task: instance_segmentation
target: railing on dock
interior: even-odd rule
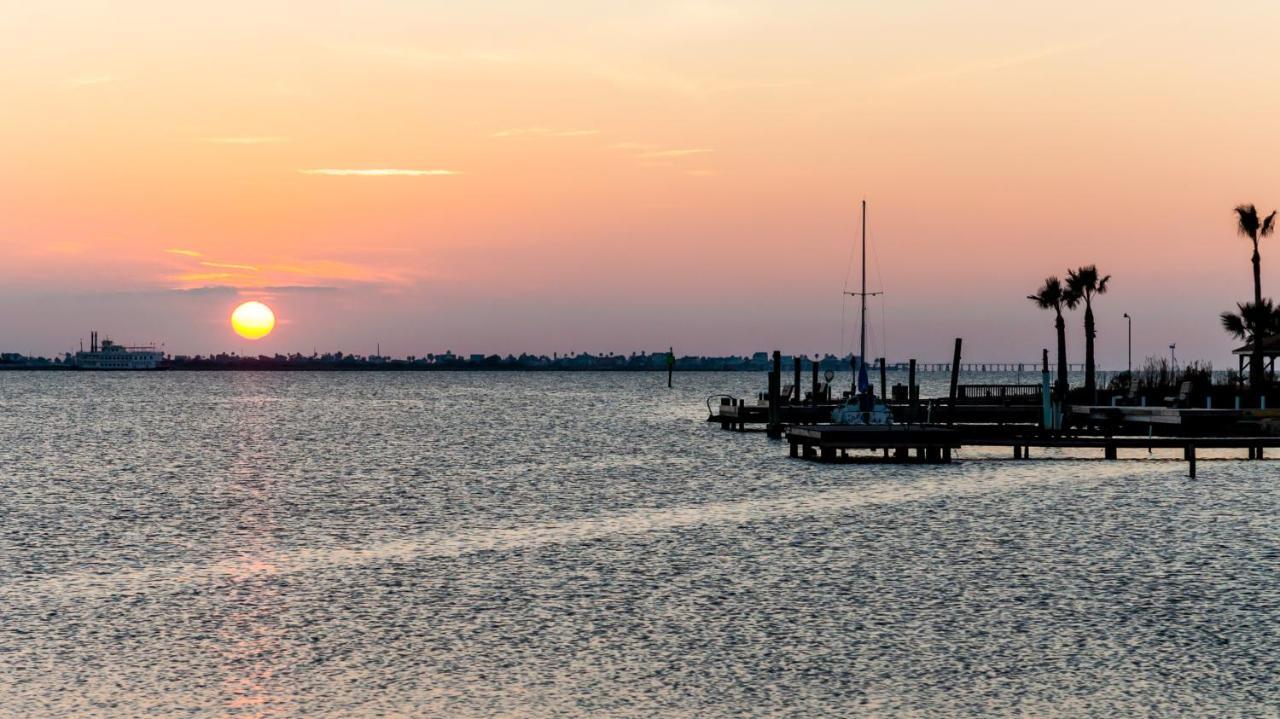
[[[957,400],[961,402],[976,403],[1017,403],[1038,404],[1041,400],[1041,386],[1029,384],[1022,385],[986,384],[963,384],[958,386]]]

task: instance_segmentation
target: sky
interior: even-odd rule
[[[1133,356],[1168,355],[1235,366],[1216,315],[1251,296],[1250,242],[1235,234],[1234,205],[1280,206],[1280,47],[1267,33],[1280,23],[1277,3],[711,1],[530,0],[186,3],[65,1],[0,5],[0,350],[49,354],[73,349],[92,329],[126,343],[161,342],[170,353],[332,351],[385,354],[676,351],[681,354],[845,352],[856,335],[854,250],[862,198],[869,202],[869,289],[886,293],[872,300],[868,321],[872,355],[946,362],[959,335],[970,361],[1035,361],[1053,342],[1053,317],[1024,299],[1048,275],[1091,262],[1112,276],[1110,292],[1097,300],[1099,364],[1125,367],[1125,311],[1133,315]],[[227,316],[246,299],[269,303],[280,323],[269,337],[252,342],[233,335]],[[1263,240],[1264,293],[1280,283],[1280,237]],[[1068,318],[1070,360],[1083,361],[1079,312]]]

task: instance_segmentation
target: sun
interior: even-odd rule
[[[275,315],[269,307],[259,301],[250,301],[240,304],[232,313],[230,319],[233,330],[243,338],[254,340],[267,336],[273,329],[275,324]]]

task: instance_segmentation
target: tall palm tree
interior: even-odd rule
[[[1253,247],[1252,259],[1254,286],[1254,307],[1261,307],[1263,303],[1261,284],[1259,240],[1271,234],[1275,228],[1276,210],[1264,219],[1260,219],[1256,207],[1252,204],[1236,206],[1235,210],[1238,221],[1238,232],[1251,240]],[[1250,362],[1250,387],[1255,394],[1262,392],[1265,379],[1263,368],[1263,354],[1260,342],[1254,342]]]
[[[1076,303],[1084,302],[1084,322],[1086,346],[1085,377],[1085,389],[1090,401],[1096,403],[1095,350],[1096,327],[1091,305],[1093,297],[1107,292],[1110,275],[1100,277],[1095,264],[1068,271],[1066,286],[1067,295]]]
[[[1076,301],[1067,293],[1058,276],[1049,276],[1038,290],[1027,298],[1042,309],[1053,310],[1056,316],[1055,325],[1057,340],[1057,372],[1058,376],[1055,393],[1060,400],[1065,399],[1068,387],[1065,330],[1065,322],[1063,316],[1064,307],[1070,309],[1075,307]]]

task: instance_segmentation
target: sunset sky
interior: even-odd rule
[[[1113,276],[1113,291],[1099,300],[1099,354],[1104,369],[1125,366],[1123,311],[1134,315],[1134,355],[1177,353],[1227,366],[1233,341],[1218,328],[1217,314],[1252,295],[1248,241],[1235,235],[1232,206],[1253,201],[1268,213],[1280,199],[1280,3],[1207,3],[839,2],[377,1],[172,3],[112,1],[5,2],[0,26],[0,351],[51,353],[72,349],[92,328],[125,342],[161,341],[172,353],[330,351],[391,354],[675,350],[683,354],[837,351],[851,347],[853,306],[842,302],[862,197],[870,202],[871,269],[873,353],[945,361],[954,336],[964,336],[971,360],[1032,361],[1053,342],[1052,318],[1024,299],[1046,275],[1091,262]],[[233,335],[227,317],[244,300],[261,300],[276,310],[277,330],[256,343]],[[1280,293],[1280,237],[1263,242],[1263,292]],[[1084,359],[1078,313],[1069,326],[1072,362]]]

